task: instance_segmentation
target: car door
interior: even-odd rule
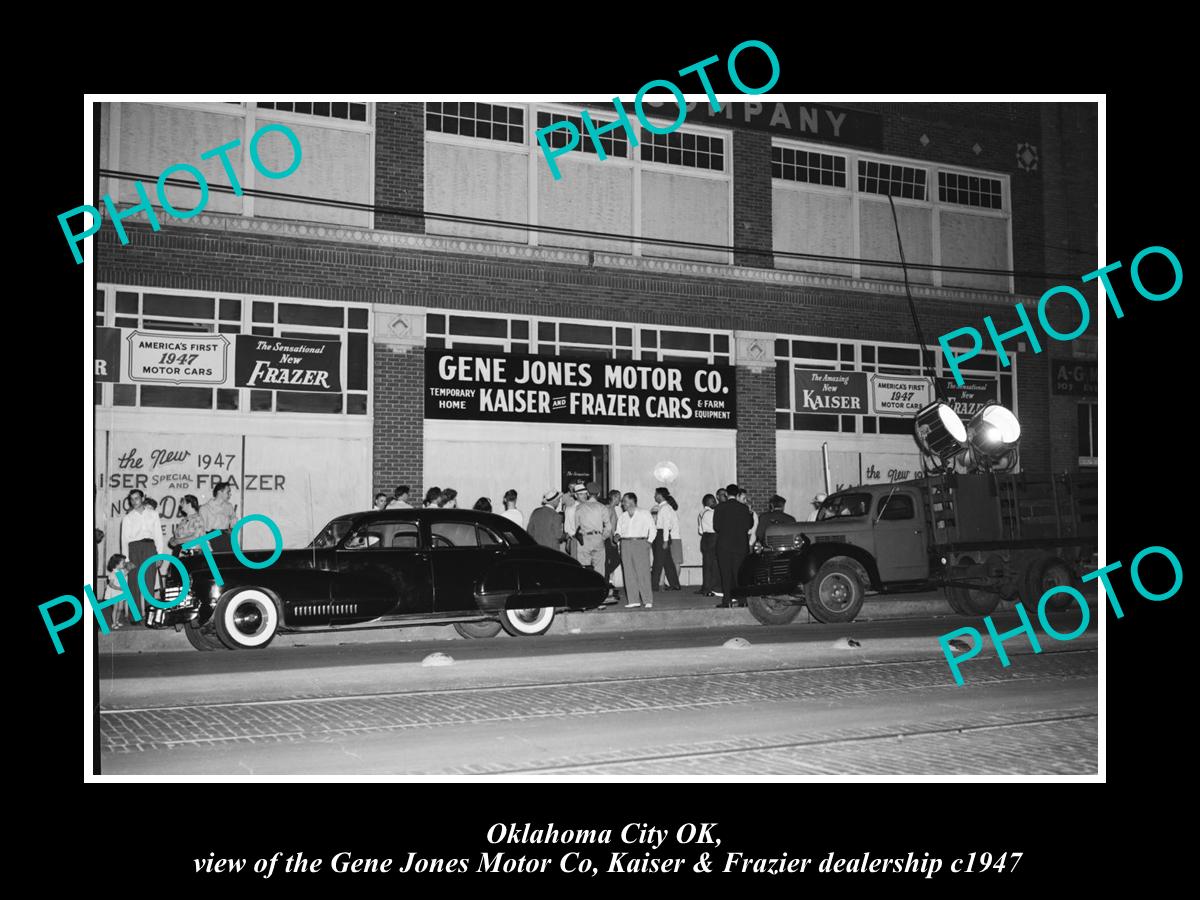
[[[880,495],[875,513],[875,555],[883,582],[917,580],[929,577],[929,563],[924,521],[919,514],[919,497],[909,490],[897,490],[888,495]]]
[[[485,527],[482,545],[479,530],[475,522],[442,519],[429,522],[430,552],[434,582],[434,611],[440,613],[450,613],[476,610],[475,587],[477,580],[497,559],[505,545],[496,543],[499,539]]]
[[[374,619],[383,616],[406,615],[428,615],[432,610],[432,575],[429,553],[421,545],[418,522],[411,520],[376,520],[361,525],[345,538],[337,552],[337,569],[332,588],[333,624]]]

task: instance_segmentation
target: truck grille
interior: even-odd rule
[[[761,585],[781,582],[788,580],[790,567],[787,560],[777,560],[758,567],[754,575],[754,584]]]
[[[783,534],[781,535],[768,535],[765,542],[767,547],[778,550],[791,549],[794,545],[794,535],[790,534]]]

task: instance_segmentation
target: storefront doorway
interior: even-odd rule
[[[562,488],[565,492],[571,481],[580,480],[584,482],[594,481],[599,485],[601,498],[606,495],[609,485],[609,448],[605,445],[563,445],[562,450]]]

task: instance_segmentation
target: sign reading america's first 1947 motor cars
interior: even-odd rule
[[[124,332],[128,353],[128,379],[134,383],[156,383],[200,385],[222,385],[227,379],[229,339],[223,334],[166,333],[129,330]]]
[[[730,366],[675,361],[661,362],[509,354],[461,353],[448,350],[426,353],[425,410],[426,418],[544,422],[570,422],[703,428],[736,428],[736,371]]]

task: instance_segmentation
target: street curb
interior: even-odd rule
[[[603,611],[558,614],[547,634],[553,635],[658,631],[744,626],[755,629],[763,628],[746,609],[695,608],[627,609],[620,606],[610,606]],[[271,645],[276,647],[325,646],[448,640],[463,640],[452,625],[444,625],[279,635]],[[941,596],[910,599],[890,597],[868,597],[856,622],[902,619],[944,617],[958,627],[970,625],[979,626],[981,618],[955,615]],[[153,630],[131,625],[106,636],[95,632],[100,653],[132,654],[184,651],[194,652],[184,635],[171,629]],[[802,608],[793,625],[814,623],[806,608]],[[1095,598],[1088,598],[1089,606],[1095,612]],[[998,612],[1010,610],[1012,605],[1002,604]],[[502,631],[497,639],[511,639]]]

